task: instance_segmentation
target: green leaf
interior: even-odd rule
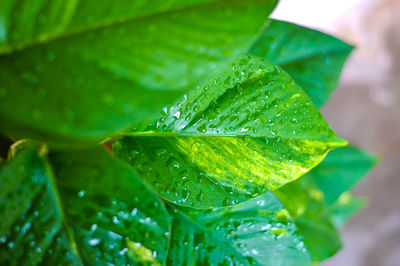
[[[331,204],[337,200],[341,194],[348,190],[349,190],[367,174],[377,162],[377,158],[353,146],[349,146],[336,149],[329,153],[324,160],[311,171],[309,173],[315,181],[318,188],[324,192],[327,203]]]
[[[351,192],[347,191],[342,194],[335,202],[330,205],[330,209],[332,217],[332,220],[336,227],[339,227],[343,225],[354,216],[355,213],[364,208],[366,204],[366,200],[363,198],[358,198],[353,196]]]
[[[267,58],[283,67],[295,81],[299,85],[304,89],[316,106],[321,107],[328,99],[331,93],[335,90],[343,65],[351,51],[353,47],[333,37],[317,31],[286,22],[274,20],[266,27],[262,36],[252,47],[249,51],[249,53],[263,58]]]
[[[203,210],[173,206],[171,207],[172,221],[171,241],[168,256],[168,265],[280,265],[311,265],[310,259],[303,242],[286,210],[282,208],[281,204],[271,192],[260,197],[250,200],[243,204],[231,207],[208,210]]]
[[[324,200],[324,195],[322,191],[317,188],[315,182],[309,174],[307,174],[297,180],[286,185],[273,192],[275,194],[292,216],[297,228],[304,239],[305,245],[314,263],[320,262],[336,253],[341,247],[340,237],[331,219],[331,215],[330,208]]]
[[[167,254],[169,224],[167,218],[167,212],[163,204],[131,170],[121,162],[115,161],[102,148],[90,151],[52,154],[50,160],[53,166],[54,174],[45,158],[37,153],[36,148],[29,148],[18,153],[0,172],[0,215],[2,219],[0,226],[0,265],[34,265],[38,263],[45,263],[51,265],[95,265],[111,263],[121,265],[144,262],[155,262],[163,264]]]
[[[352,189],[373,167],[377,163],[378,159],[374,156],[363,151],[353,146],[349,146],[336,149],[329,153],[324,160],[311,171],[308,173],[316,183],[316,186],[324,192],[324,197],[330,208],[333,222],[337,227],[342,225],[347,221],[358,211],[365,206],[365,200],[361,198],[355,198],[348,190]]]
[[[168,1],[160,6],[150,1],[121,2],[114,7],[115,1],[106,1],[100,5],[95,1],[61,1],[16,1],[6,0],[0,7],[6,22],[1,31],[4,36],[2,50],[12,50],[12,53],[0,55],[0,116],[1,130],[9,135],[40,139],[49,142],[75,143],[79,141],[96,141],[118,133],[134,123],[154,115],[163,105],[171,103],[186,90],[195,87],[218,73],[237,55],[248,49],[276,3],[276,0],[226,1]]]
[[[300,88],[294,84],[290,77],[274,64],[255,58],[243,57],[235,63],[227,73],[212,81],[208,85],[191,92],[176,104],[164,109],[163,114],[148,127],[132,131],[129,136],[114,143],[114,153],[133,166],[143,178],[147,182],[161,195],[174,203],[198,207],[216,207],[233,205],[279,187],[299,177],[320,162],[329,149],[347,144],[335,135],[316,108]]]
[[[376,163],[376,158],[352,146],[338,148],[328,153],[324,160],[309,172],[301,178],[275,191],[274,192],[282,202],[294,218],[296,225],[303,236],[307,247],[314,261],[318,262],[333,255],[341,246],[339,236],[334,226],[339,226],[349,219],[352,215],[364,205],[364,200],[355,198],[347,190],[351,189],[372,167]]]

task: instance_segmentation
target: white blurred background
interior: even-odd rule
[[[345,66],[338,88],[322,111],[324,116],[338,134],[352,143],[381,157],[381,162],[359,185],[355,190],[356,195],[368,198],[369,205],[340,230],[345,247],[336,255],[322,264],[326,266],[395,266],[400,265],[400,0],[281,0],[272,17],[288,21],[324,31],[357,46]]]

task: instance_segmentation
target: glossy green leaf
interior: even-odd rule
[[[232,207],[208,210],[201,210],[174,206],[170,207],[172,216],[172,224],[171,239],[168,257],[168,265],[299,265],[311,265],[310,259],[301,237],[298,233],[293,222],[281,204],[271,192],[260,197],[250,200],[243,204]]]
[[[353,196],[351,192],[347,191],[342,194],[335,202],[330,205],[330,209],[332,217],[332,220],[336,227],[339,227],[343,225],[355,215],[355,213],[362,209],[366,204],[366,200],[363,198],[358,198]]]
[[[344,146],[346,142],[337,137],[327,124],[317,109],[299,87],[294,84],[290,77],[274,64],[255,58],[243,57],[235,63],[227,73],[212,81],[206,86],[191,92],[176,104],[164,109],[161,117],[153,122],[150,126],[143,130],[139,128],[131,132],[130,136],[117,141],[114,147],[115,154],[133,166],[146,182],[150,184],[164,197],[172,202],[189,206],[204,207],[215,207],[232,205],[274,189],[299,177],[320,162],[327,151],[336,146]]]
[[[101,265],[109,263],[121,265],[145,262],[164,264],[167,253],[169,224],[167,218],[167,212],[163,204],[143,182],[139,180],[130,168],[121,162],[114,161],[106,151],[99,149],[80,153],[76,152],[49,155],[54,169],[52,170],[43,155],[38,155],[36,148],[29,148],[18,153],[0,172],[0,206],[2,221],[0,225],[0,265],[34,265],[41,262],[50,265]]]
[[[97,1],[17,1],[7,0],[0,5],[5,25],[0,25],[0,32],[3,36],[3,50],[18,49],[0,56],[0,115],[1,131],[14,136],[40,139],[49,142],[95,141],[116,134],[142,119],[150,117],[164,105],[173,102],[187,90],[196,86],[220,72],[236,55],[248,49],[276,3],[276,0],[226,1],[167,1],[159,6],[154,2],[124,1],[114,7],[115,1],[106,1],[100,5]]]
[[[348,190],[349,190],[367,174],[377,162],[377,158],[353,146],[348,146],[336,149],[329,153],[323,161],[311,171],[309,173],[315,181],[318,188],[324,192],[325,198],[328,204],[331,204],[337,200],[341,194]]]
[[[295,81],[299,85],[304,89],[316,106],[321,107],[328,99],[330,95],[335,89],[344,63],[353,48],[342,41],[318,31],[307,28],[290,23],[274,20],[266,28],[260,39],[250,49],[249,53],[263,58],[267,58],[283,67]]]
[[[293,218],[296,225],[301,235],[303,236],[306,248],[309,252],[313,262],[319,262],[335,254],[341,247],[341,240],[336,228],[331,219],[331,214],[329,206],[324,200],[324,193],[316,187],[315,181],[307,174],[297,180],[286,185],[280,188],[274,192]]]

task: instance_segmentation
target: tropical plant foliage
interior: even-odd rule
[[[335,88],[343,65],[353,47],[333,37],[296,25],[267,18],[277,4],[277,0],[207,0],[99,1],[2,0],[0,7],[0,265],[307,265],[324,260],[337,252],[342,245],[336,229],[364,205],[364,200],[353,197],[350,190],[375,163],[375,158],[336,136],[318,110]]]

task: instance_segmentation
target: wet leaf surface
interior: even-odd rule
[[[120,162],[113,160],[106,151],[99,149],[79,153],[77,152],[50,154],[51,169],[46,159],[38,155],[36,148],[29,148],[22,151],[0,171],[0,201],[2,222],[0,226],[0,265],[34,265],[43,263],[51,265],[95,265],[111,263],[120,265],[147,262],[165,263],[167,253],[169,225],[165,207],[156,195],[139,180],[129,167]]]
[[[0,42],[0,48],[12,52],[0,54],[0,119],[2,132],[18,137],[41,139],[48,142],[67,143],[63,148],[70,147],[72,142],[76,147],[79,142],[93,142],[118,133],[135,123],[153,116],[162,106],[173,102],[187,90],[195,87],[218,73],[237,55],[248,49],[276,3],[276,0],[226,1],[166,1],[161,5],[145,3],[141,1],[128,2],[120,0],[120,4],[114,7],[115,1],[105,1],[101,6],[95,1],[33,1],[21,1],[5,0],[0,10],[7,19],[3,31],[5,35]]]
[[[171,244],[168,255],[168,265],[311,265],[310,259],[303,242],[296,229],[293,222],[287,212],[272,193],[268,193],[255,199],[250,200],[243,204],[221,209],[207,210],[199,210],[171,205],[169,208],[172,215],[172,221]]]
[[[245,56],[238,60],[227,73],[183,97],[181,101],[163,110],[162,115],[147,127],[133,129],[129,135],[113,144],[115,154],[133,166],[147,183],[165,198],[175,203],[195,207],[215,207],[233,205],[279,187],[297,178],[319,163],[329,150],[338,146],[344,146],[346,142],[337,137],[305,94],[281,68],[269,62]]]

